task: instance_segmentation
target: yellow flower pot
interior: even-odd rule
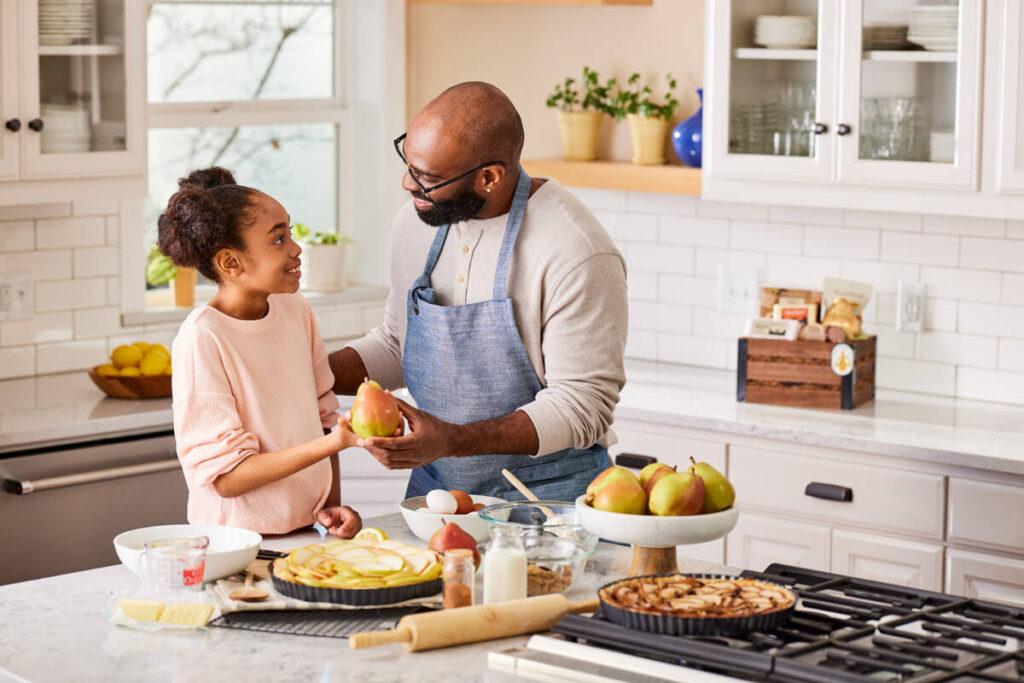
[[[640,165],[659,165],[665,163],[665,149],[668,131],[668,121],[662,118],[644,116],[636,114],[631,114],[626,117],[629,125],[633,147],[632,163]]]
[[[589,161],[596,158],[597,136],[602,114],[598,111],[588,111],[574,112],[557,111],[556,115],[564,145],[564,159],[569,160]]]
[[[195,301],[196,269],[178,266],[176,268],[175,275],[170,284],[175,306],[193,308]]]

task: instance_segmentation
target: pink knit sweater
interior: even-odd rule
[[[249,321],[236,319],[208,306],[197,307],[182,324],[173,344],[173,406],[176,447],[190,493],[188,505],[189,523],[239,526],[263,533],[285,533],[313,523],[315,513],[323,506],[330,491],[331,467],[328,458],[288,477],[233,498],[222,498],[213,486],[214,480],[254,453],[278,451],[323,436],[323,428],[336,426],[338,403],[332,389],[333,377],[311,308],[301,294],[278,294],[269,296],[269,312],[263,319]]]

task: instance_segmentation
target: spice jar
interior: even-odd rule
[[[445,552],[443,559],[443,600],[445,609],[470,606],[474,604],[474,591],[475,569],[473,552],[468,549],[453,549]]]

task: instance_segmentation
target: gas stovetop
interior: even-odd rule
[[[770,681],[775,683],[908,681],[919,682],[1024,682],[1024,609],[1004,605],[772,563],[764,572],[744,571],[741,576],[779,582],[796,589],[799,599],[794,615],[785,626],[769,632],[754,632],[738,638],[710,637],[673,637],[640,632],[615,625],[599,616],[566,616],[553,630],[569,642],[613,650],[659,662],[684,666],[745,680]]]

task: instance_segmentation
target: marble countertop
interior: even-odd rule
[[[525,645],[527,636],[410,654],[396,644],[355,652],[342,639],[271,634],[216,628],[194,633],[147,633],[114,626],[107,621],[106,607],[111,591],[128,589],[137,579],[121,565],[15,584],[0,586],[0,679],[29,680],[36,682],[79,680],[127,681],[148,680],[202,681],[207,680],[344,681],[369,683],[401,681],[450,683],[454,680],[499,683],[521,679],[486,668],[489,651]],[[566,595],[575,601],[592,597],[597,587],[628,572],[629,549],[601,542],[580,583]],[[366,520],[367,525],[383,528],[392,538],[423,545],[409,533],[398,513]],[[282,550],[317,541],[313,532],[264,539],[263,547]],[[680,559],[683,571],[736,573],[727,567]]]
[[[925,461],[1024,475],[1024,407],[878,389],[875,401],[851,411],[814,410],[742,403],[735,399],[735,372],[721,370],[633,361],[627,363],[627,380],[616,415],[618,420],[642,420],[694,429],[812,445],[848,449]],[[170,399],[129,401],[106,398],[82,372],[0,381],[0,453],[74,440],[172,429]],[[351,397],[339,397],[346,406]]]

